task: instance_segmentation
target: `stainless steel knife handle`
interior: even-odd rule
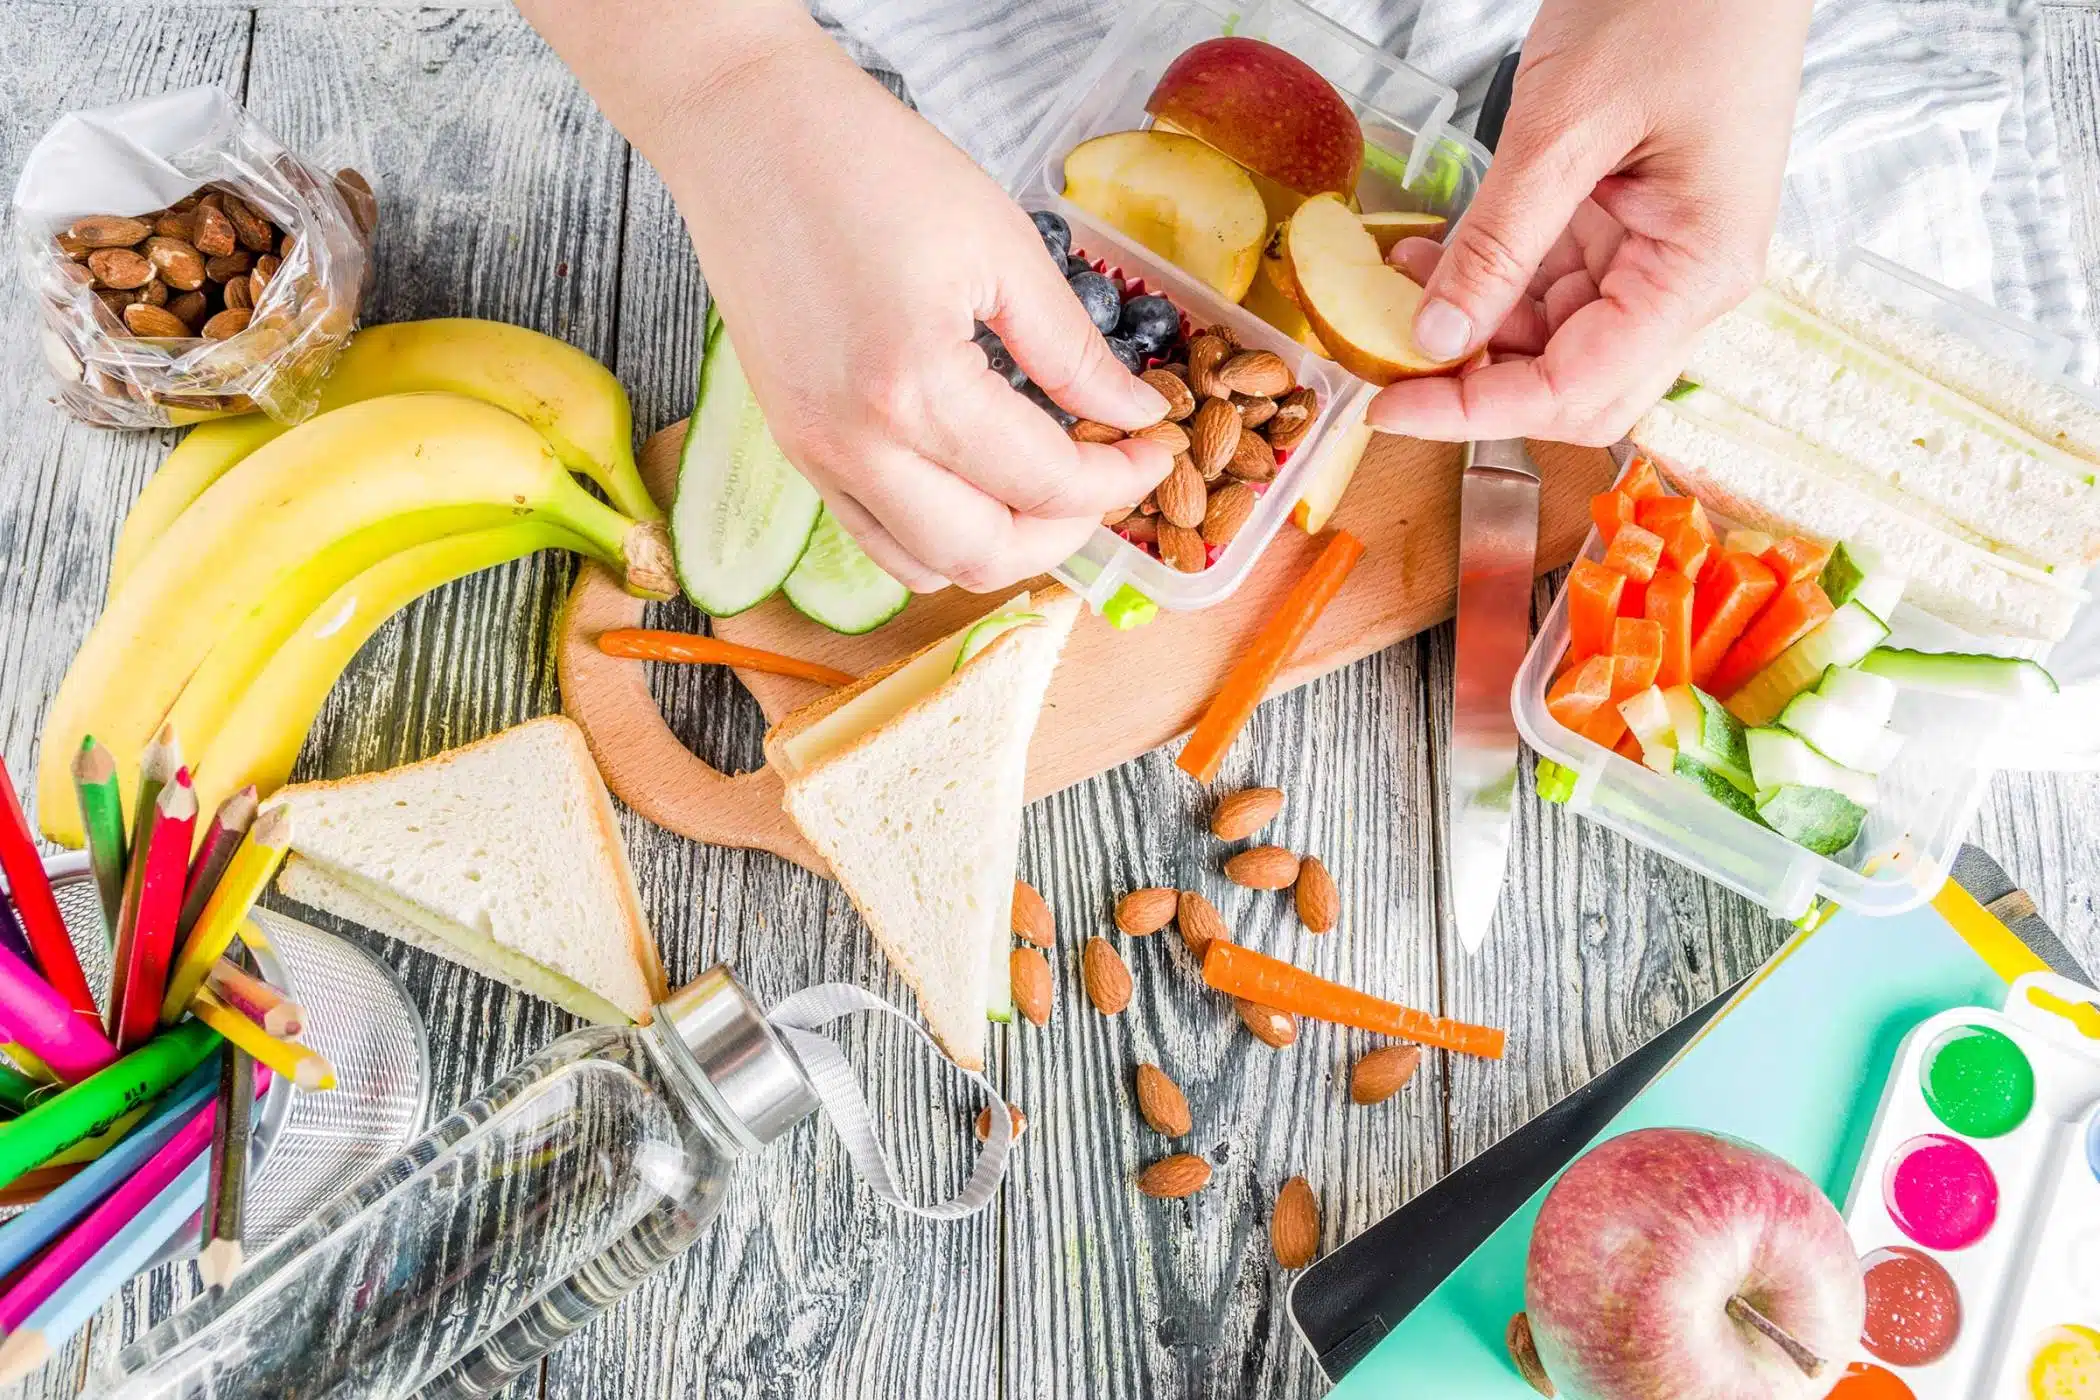
[[[1541,479],[1539,471],[1529,458],[1524,439],[1472,441],[1465,445],[1463,468],[1468,471],[1483,470],[1506,471],[1520,474],[1534,481]]]

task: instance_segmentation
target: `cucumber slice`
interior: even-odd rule
[[[1794,733],[1780,728],[1759,728],[1748,731],[1746,739],[1756,791],[1793,786],[1830,788],[1865,808],[1875,805],[1877,791],[1873,776],[1845,768],[1827,758]]]
[[[1818,581],[1832,603],[1839,607],[1856,602],[1879,619],[1888,619],[1901,599],[1908,580],[1887,565],[1878,552],[1864,545],[1839,542]]]
[[[1886,731],[1870,712],[1855,710],[1814,691],[1805,691],[1790,702],[1779,718],[1779,725],[1807,742],[1817,752],[1834,763],[1865,773],[1879,772],[1878,761],[1893,754],[1882,741]],[[1759,773],[1760,786],[1769,786]]]
[[[875,564],[827,508],[821,512],[804,554],[782,584],[782,591],[797,611],[835,632],[850,635],[864,634],[890,621],[904,610],[911,597],[910,591]]]
[[[1674,743],[1674,733],[1669,708],[1659,687],[1652,685],[1619,704],[1619,710],[1628,727],[1643,746],[1658,742]]]
[[[1679,751],[1670,743],[1660,741],[1642,745],[1642,764],[1653,771],[1670,776],[1675,770],[1675,762]]]
[[[1760,817],[1776,831],[1819,855],[1836,855],[1856,839],[1866,816],[1866,809],[1837,791],[1809,786],[1783,786],[1761,796],[1756,808]]]
[[[986,618],[975,625],[965,634],[955,660],[953,669],[959,671],[1001,636],[1020,627],[1040,623],[1045,620],[1039,612],[1013,611]]]
[[[816,529],[822,500],[775,444],[737,359],[731,339],[718,325],[702,366],[698,398],[684,446],[670,523],[676,565],[685,594],[706,613],[720,617],[742,612],[771,596],[795,569]]]
[[[1886,727],[1890,723],[1899,690],[1893,682],[1852,667],[1832,666],[1817,685],[1817,693],[1828,699],[1860,714],[1876,728]]]
[[[2059,687],[2049,672],[2033,661],[1985,654],[1935,653],[1878,647],[1859,660],[1859,669],[1908,688],[1966,697],[2023,700],[2057,694]]]
[[[1752,821],[1760,821],[1752,796],[1731,779],[1691,755],[1680,750],[1675,755],[1672,770],[1675,776],[1688,782],[1714,800]]]
[[[1845,604],[1728,698],[1728,709],[1744,724],[1753,727],[1771,724],[1794,696],[1816,685],[1829,666],[1855,664],[1890,634],[1884,621],[1855,600]]]
[[[1751,766],[1742,726],[1717,699],[1694,686],[1677,686],[1662,692],[1678,751],[1704,768],[1720,773],[1745,794],[1752,792]]]

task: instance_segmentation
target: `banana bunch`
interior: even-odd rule
[[[452,320],[377,327],[359,333],[324,392],[324,412],[293,429],[254,416],[201,425],[175,450],[126,520],[108,604],[67,673],[48,713],[40,751],[37,810],[46,836],[70,847],[83,842],[68,766],[87,733],[109,748],[133,803],[140,751],[164,722],[174,724],[190,759],[203,811],[250,782],[266,793],[284,783],[332,683],[381,622],[422,594],[463,575],[554,546],[583,552],[622,573],[634,593],[663,598],[677,591],[667,537],[633,463],[625,392],[599,364],[557,340],[498,323]],[[600,483],[619,510],[583,490],[571,470]],[[621,512],[645,504],[647,517]]]

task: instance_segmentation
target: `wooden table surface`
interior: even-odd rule
[[[1022,868],[1058,913],[1059,1011],[1048,1028],[995,1035],[997,1072],[1031,1120],[1000,1207],[961,1224],[929,1225],[896,1216],[860,1188],[827,1126],[806,1123],[747,1169],[708,1239],[509,1392],[520,1397],[1303,1396],[1325,1385],[1292,1331],[1266,1235],[1267,1206],[1284,1178],[1304,1174],[1319,1200],[1325,1248],[1353,1235],[1752,968],[1787,932],[1748,903],[1557,809],[1521,800],[1500,927],[1482,956],[1460,956],[1438,898],[1439,751],[1449,720],[1451,633],[1447,625],[1262,707],[1223,780],[1276,784],[1292,795],[1276,839],[1326,858],[1343,892],[1340,928],[1319,941],[1302,934],[1283,900],[1227,886],[1201,822],[1206,801],[1160,751],[1035,806],[1027,816]],[[10,182],[33,141],[60,112],[204,81],[223,85],[296,150],[372,173],[384,208],[370,321],[464,314],[517,322],[566,338],[616,368],[646,433],[690,407],[705,290],[663,186],[508,8],[373,8],[288,1],[263,7],[7,3],[0,37],[0,170]],[[111,433],[72,424],[48,403],[23,294],[12,282],[0,304],[0,747],[16,774],[29,771],[45,704],[96,613],[119,520],[174,436]],[[1367,1038],[1317,1026],[1282,1053],[1255,1042],[1198,987],[1172,934],[1131,946],[1137,995],[1123,1017],[1102,1019],[1078,995],[1076,951],[1121,890],[1153,882],[1205,889],[1244,938],[1415,1004],[1510,1029],[1511,1057],[1498,1065],[1433,1056],[1403,1095],[1373,1110],[1347,1104],[1346,1068]],[[342,775],[411,760],[557,708],[548,626],[571,565],[547,555],[472,578],[414,605],[359,654],[307,746],[302,775]],[[724,959],[767,1001],[818,980],[847,979],[905,998],[839,890],[772,856],[692,846],[626,815],[626,836],[674,984]],[[1998,856],[2090,963],[2100,946],[2100,776],[1995,780],[1973,838]],[[564,1015],[421,953],[359,933],[405,980],[429,1022],[440,1105],[454,1103],[568,1027]],[[923,1191],[953,1187],[964,1163],[955,1083],[882,1032],[855,1036],[876,1103]],[[2043,7],[2089,281],[2100,294],[2100,8]],[[1187,1091],[1214,1184],[1188,1202],[1147,1201],[1129,1185],[1135,1166],[1161,1150],[1133,1113],[1131,1074],[1140,1059],[1164,1065]],[[690,671],[659,678],[673,729],[719,768],[760,762],[758,709],[726,676]],[[87,1369],[191,1291],[186,1266],[135,1284],[20,1394],[73,1395]],[[666,626],[695,623],[683,605],[660,609]]]

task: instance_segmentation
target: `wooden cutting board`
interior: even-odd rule
[[[1286,524],[1241,588],[1228,600],[1201,612],[1166,612],[1149,626],[1120,633],[1089,612],[1083,616],[1064,653],[1031,747],[1028,791],[1031,801],[1122,763],[1188,731],[1253,633],[1319,550],[1319,542]],[[582,727],[611,791],[654,823],[700,842],[765,849],[824,874],[824,864],[782,812],[780,780],[768,769],[725,776],[690,753],[671,733],[647,687],[643,663],[604,656],[594,642],[603,631],[640,625],[644,608],[600,566],[586,563],[564,611],[557,647],[563,709]],[[1367,553],[1277,682],[1276,692],[1298,686],[1447,619],[1455,608],[1459,451],[1454,446],[1381,435],[1374,440],[1332,524],[1361,538]],[[713,625],[717,636],[864,674],[988,612],[1001,599],[952,590],[913,601],[900,618],[864,637],[839,636],[802,617],[782,597]],[[1530,449],[1544,476],[1537,571],[1545,573],[1572,560],[1589,528],[1588,498],[1610,484],[1614,466],[1604,450],[1534,442]],[[813,683],[738,671],[771,723],[823,692]],[[669,502],[684,422],[659,431],[643,448],[640,469],[659,500]]]

